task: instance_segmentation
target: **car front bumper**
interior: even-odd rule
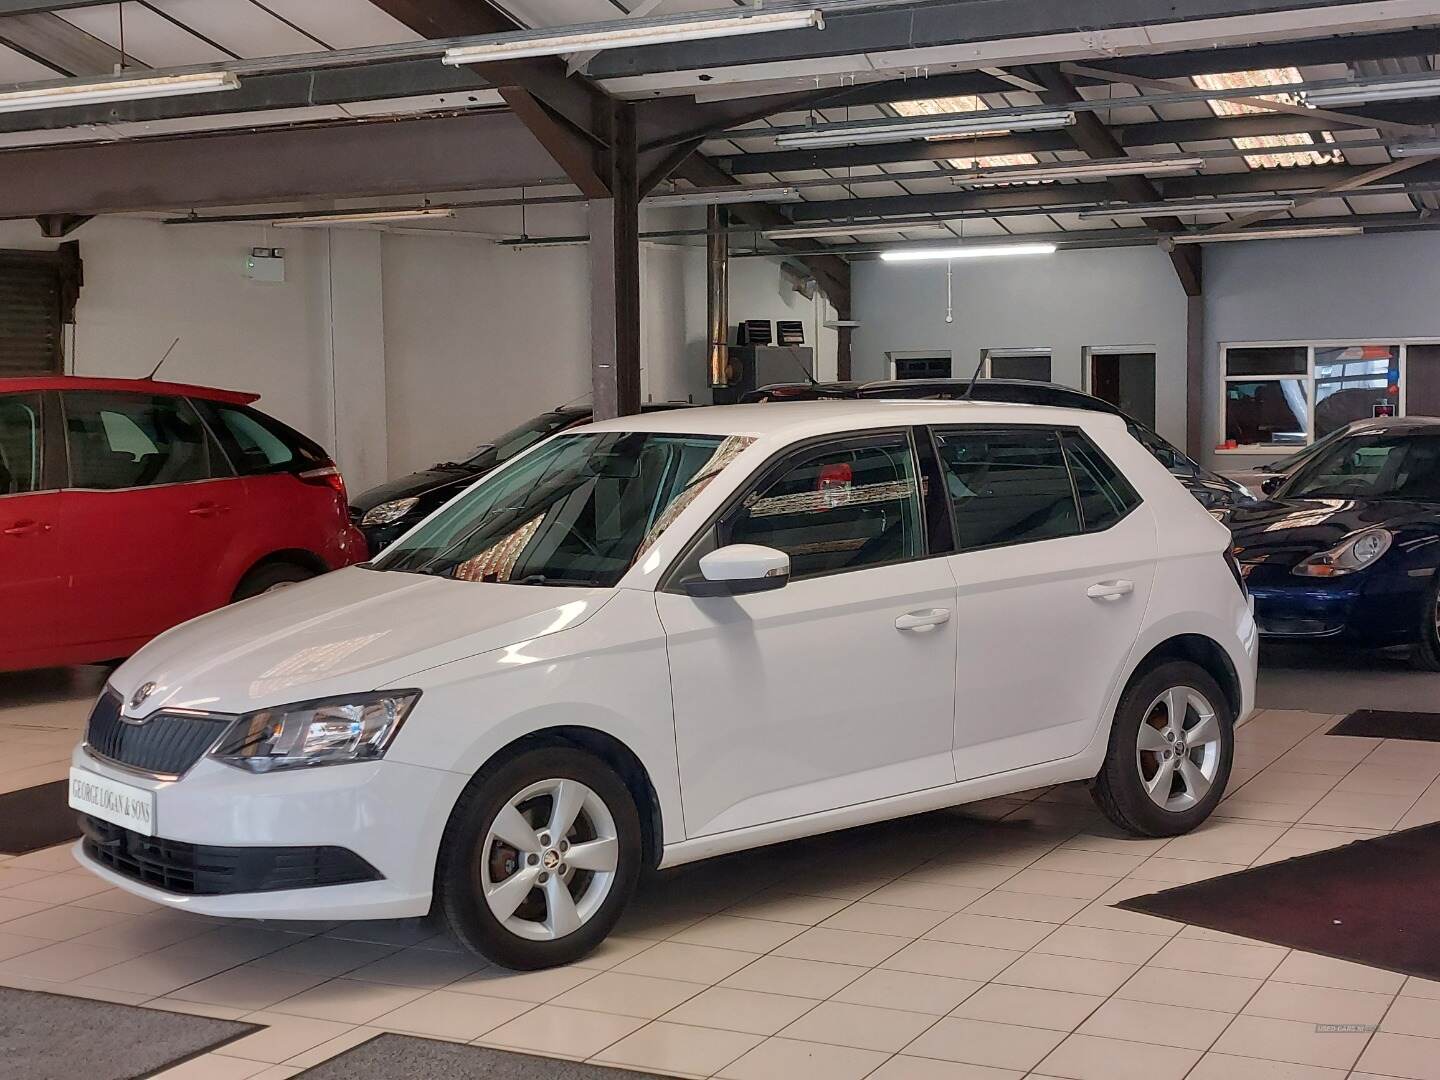
[[[1268,574],[1260,581],[1255,574],[1246,582],[1255,600],[1256,620],[1263,637],[1273,640],[1333,640],[1360,647],[1382,648],[1416,643],[1418,637],[1427,580],[1406,575],[1359,573],[1328,579],[1303,578],[1286,572],[1282,575]]]
[[[256,775],[204,758],[179,780],[161,780],[121,768],[94,756],[82,745],[72,755],[72,767],[155,793],[155,834],[160,840],[206,849],[309,848],[346,850],[373,869],[375,878],[344,884],[203,895],[159,887],[133,872],[121,872],[85,850],[94,838],[77,843],[75,854],[80,863],[110,883],[160,905],[214,916],[271,919],[371,919],[421,916],[429,911],[436,855],[450,811],[469,777],[397,762],[378,761]]]

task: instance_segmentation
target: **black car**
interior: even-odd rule
[[[563,405],[539,415],[500,436],[492,443],[482,444],[461,460],[444,462],[367,490],[351,500],[350,517],[364,534],[372,557],[469,484],[533,445],[555,433],[592,420],[593,411],[590,405]],[[688,406],[684,401],[643,404],[642,412],[664,411]]]
[[[1143,424],[1102,399],[1063,385],[1015,379],[977,379],[972,394],[968,380],[938,379],[919,379],[860,382],[792,383],[776,384],[748,392],[741,400],[747,402],[879,398],[972,400],[1067,407],[1109,413],[1123,418],[1131,434],[1174,475],[1201,504],[1218,516],[1253,498],[1250,492],[1238,483],[1206,469]]]
[[[1260,631],[1268,639],[1333,640],[1360,647],[1414,646],[1418,665],[1440,671],[1440,464],[1440,419],[1412,417],[1353,426],[1271,489],[1265,500],[1235,509],[1229,517],[1236,556],[1253,597]]]

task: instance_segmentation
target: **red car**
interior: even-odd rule
[[[0,671],[101,661],[128,655],[158,633],[213,608],[364,559],[365,540],[348,521],[346,492],[337,467],[322,447],[249,405],[259,395],[155,381],[54,376],[0,378]]]

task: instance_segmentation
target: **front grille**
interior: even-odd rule
[[[205,896],[290,890],[381,880],[383,876],[363,858],[348,849],[330,846],[284,847],[228,847],[203,845],[146,836],[91,816],[80,816],[84,852],[97,863],[130,880],[176,894]]]
[[[138,724],[126,722],[121,716],[121,699],[115,691],[107,689],[96,703],[89,720],[85,742],[96,755],[137,770],[172,775],[183,774],[212,746],[231,722],[231,718],[198,716],[160,712]]]

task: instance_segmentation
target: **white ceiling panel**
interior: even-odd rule
[[[420,36],[367,0],[261,0],[266,8],[335,49],[341,49],[419,40]],[[237,0],[220,0],[228,5]]]
[[[1379,194],[1375,195],[1352,195],[1347,200],[1357,214],[1374,214],[1413,213],[1415,209],[1414,204],[1408,196],[1401,194]]]
[[[61,78],[62,74],[7,46],[0,45],[0,83],[22,82]]]
[[[157,68],[221,62],[232,59],[230,55],[144,5],[131,3],[124,5],[124,52],[147,66]],[[118,49],[121,43],[119,4],[105,4],[96,7],[71,9],[56,13],[64,20]]]
[[[237,55],[248,58],[320,51],[324,45],[250,0],[149,0],[150,5]]]

